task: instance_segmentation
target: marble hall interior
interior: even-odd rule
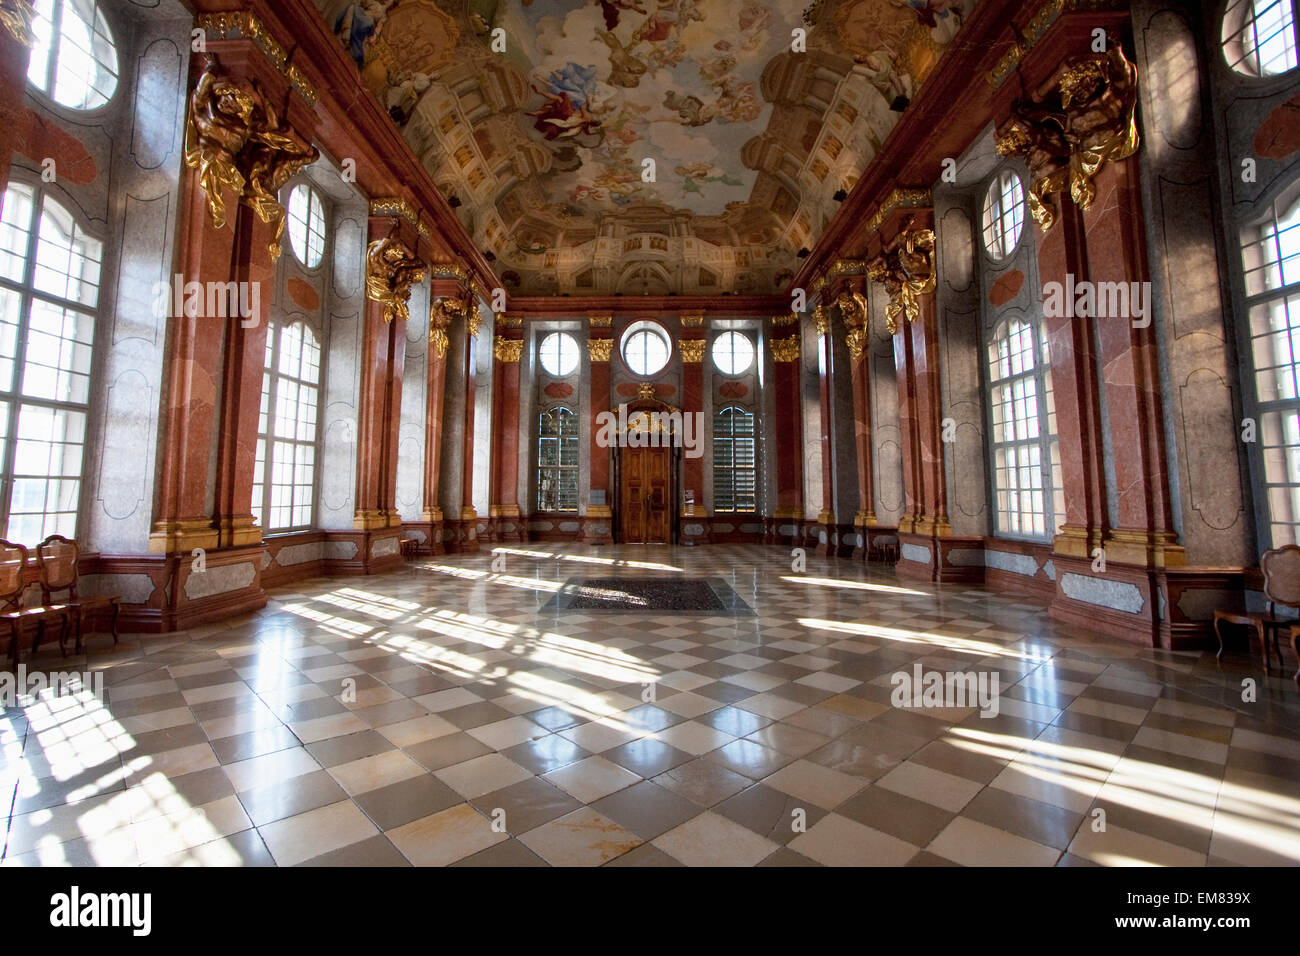
[[[0,0],[0,866],[1253,866],[1300,864],[1300,54],[1292,0]]]

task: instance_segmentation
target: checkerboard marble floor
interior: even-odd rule
[[[29,668],[103,671],[107,695],[26,699],[0,716],[0,794],[4,865],[1115,865],[1294,864],[1300,861],[1300,695],[1287,677],[1265,678],[1257,658],[1152,651],[1055,625],[1028,599],[977,588],[900,583],[889,569],[808,555],[807,572],[791,573],[788,550],[751,546],[585,548],[522,545],[468,555],[422,560],[382,577],[314,580],[274,592],[265,610],[181,634],[124,639],[117,650],[95,637],[85,659],[43,650]],[[722,576],[757,613],[754,617],[540,610],[569,577]],[[997,717],[969,708],[895,708],[891,674],[924,670],[997,673],[1001,690]],[[1258,701],[1242,702],[1241,681],[1258,681]]]

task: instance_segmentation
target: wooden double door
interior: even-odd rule
[[[673,456],[671,447],[627,448],[619,449],[619,519],[620,541],[624,543],[669,543],[672,527],[672,505],[674,498],[672,479]]]

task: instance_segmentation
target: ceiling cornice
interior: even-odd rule
[[[356,161],[356,186],[367,199],[406,198],[429,222],[434,258],[459,258],[482,287],[490,290],[502,286],[491,265],[487,262],[376,97],[362,85],[356,66],[310,0],[184,0],[195,15],[249,11],[285,49],[288,63],[302,73],[318,97],[312,107],[319,123],[314,142],[337,163],[349,158]]]
[[[943,158],[957,158],[993,119],[1000,103],[1011,97],[1019,85],[1009,80],[995,93],[985,78],[1005,55],[1017,45],[1017,24],[1030,20],[1039,6],[1018,0],[981,0],[952,44],[946,50],[893,130],[796,274],[789,288],[811,288],[816,277],[824,275],[836,259],[858,258],[867,241],[863,227],[896,189],[927,188],[940,178]]]
[[[509,312],[531,318],[550,318],[583,316],[600,313],[617,315],[658,316],[675,318],[679,316],[703,314],[706,320],[712,316],[725,317],[741,315],[769,315],[789,310],[790,301],[785,295],[662,296],[617,296],[611,295],[556,297],[552,296],[513,296],[509,298]]]

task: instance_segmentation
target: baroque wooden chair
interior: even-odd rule
[[[1271,659],[1270,644],[1277,653],[1280,670],[1284,665],[1278,639],[1279,631],[1289,630],[1297,623],[1295,618],[1279,618],[1277,612],[1279,607],[1300,608],[1300,546],[1288,545],[1281,548],[1267,551],[1261,559],[1260,566],[1264,576],[1264,592],[1267,602],[1265,612],[1240,612],[1220,610],[1214,613],[1213,626],[1220,645],[1217,657],[1221,658],[1224,650],[1224,640],[1221,624],[1228,623],[1248,627],[1259,638],[1264,653],[1266,674],[1271,674]]]
[[[71,609],[63,605],[50,605],[47,599],[42,606],[23,608],[22,599],[27,587],[26,574],[29,552],[23,545],[0,539],[0,619],[8,626],[10,635],[9,658],[15,669],[19,661],[21,639],[25,625],[35,624],[36,632],[32,647],[33,654],[37,651],[47,622],[57,619],[60,623],[59,647],[64,650]]]
[[[60,605],[68,608],[75,631],[75,650],[79,653],[83,648],[83,626],[88,615],[106,611],[111,613],[111,631],[115,647],[118,643],[118,620],[120,612],[120,599],[116,596],[103,596],[83,597],[78,594],[79,562],[79,549],[76,542],[58,534],[49,536],[37,546],[36,552],[40,571],[40,580],[44,603],[50,604],[54,595],[66,592],[66,598],[61,599]]]

